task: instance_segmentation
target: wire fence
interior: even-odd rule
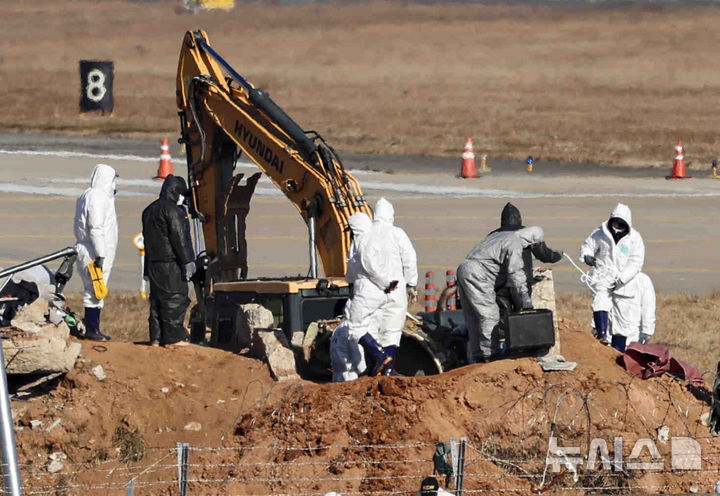
[[[192,495],[220,494],[251,496],[321,496],[332,490],[343,495],[417,495],[422,479],[434,474],[441,486],[455,495],[474,494],[534,493],[615,494],[678,492],[712,493],[720,476],[720,450],[692,450],[684,452],[686,466],[679,468],[674,461],[647,449],[640,454],[617,452],[599,450],[574,456],[557,447],[558,438],[550,437],[544,455],[515,457],[511,451],[489,453],[488,446],[476,445],[464,437],[444,442],[451,447],[447,460],[453,468],[452,475],[439,474],[433,457],[438,443],[380,444],[376,445],[358,444],[312,446],[240,446],[194,447],[184,442],[170,448],[147,448],[141,461],[123,463],[117,460],[98,460],[86,463],[63,463],[61,472],[50,473],[46,464],[28,463],[21,466],[24,495],[143,495],[147,494]],[[290,461],[282,458],[289,453],[294,454]],[[647,468],[651,463],[660,464],[659,468]]]

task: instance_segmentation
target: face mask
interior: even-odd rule
[[[180,194],[176,204],[179,206],[182,206],[184,202],[185,198],[184,195]]]

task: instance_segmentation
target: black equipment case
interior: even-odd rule
[[[536,309],[515,313],[508,313],[505,320],[505,326],[507,352],[519,352],[552,347],[555,341],[552,310],[544,309]]]

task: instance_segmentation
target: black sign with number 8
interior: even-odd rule
[[[101,111],[103,115],[112,113],[114,106],[113,91],[114,69],[112,61],[95,61],[81,60],[79,64],[81,85],[80,112]]]

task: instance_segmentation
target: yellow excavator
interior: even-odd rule
[[[333,319],[340,315],[352,291],[344,279],[351,234],[346,229],[350,215],[357,212],[372,214],[356,179],[346,170],[334,149],[316,131],[304,131],[261,89],[257,88],[230,66],[212,47],[205,32],[195,31],[184,34],[177,74],[177,99],[181,128],[180,142],[185,144],[191,193],[189,209],[193,221],[196,253],[201,254],[202,267],[194,281],[198,302],[191,314],[192,338],[198,341],[204,336],[207,324],[211,329],[211,345],[237,349],[250,344],[238,341],[238,329],[245,303],[257,303],[272,311],[275,326],[283,330],[289,341],[298,333],[305,335],[309,327],[317,332],[316,322]],[[243,174],[236,172],[236,163],[243,152],[288,198],[307,225],[309,242],[309,268],[307,278],[248,278],[245,220],[259,173],[242,182]],[[430,353],[421,352],[427,359],[430,374],[442,371]],[[318,256],[322,266],[324,277],[318,278]]]

